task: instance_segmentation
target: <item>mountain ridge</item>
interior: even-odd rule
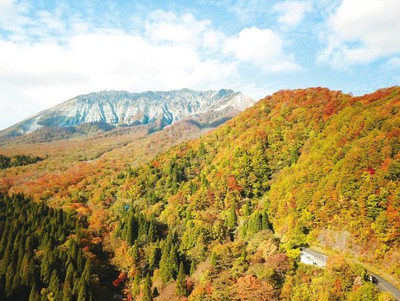
[[[255,103],[253,99],[233,90],[222,89],[218,91],[197,91],[185,88],[180,90],[164,91],[149,91],[138,93],[112,90],[90,93],[77,96],[36,114],[0,132],[0,136],[16,136],[23,135],[44,127],[75,127],[85,123],[105,123],[115,127],[128,126],[134,126],[142,124],[154,124],[160,129],[184,118],[210,112],[221,112],[227,109],[223,114],[230,114],[239,112]]]

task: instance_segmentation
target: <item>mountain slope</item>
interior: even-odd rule
[[[122,272],[114,284],[124,290],[127,297],[140,298],[155,292],[156,300],[174,300],[189,295],[189,300],[357,300],[391,300],[367,281],[365,269],[339,256],[329,256],[325,269],[302,265],[298,260],[300,246],[311,244],[349,254],[354,258],[371,265],[399,284],[400,204],[400,131],[400,87],[395,87],[358,97],[322,88],[281,91],[264,99],[223,125],[195,140],[188,141],[159,154],[147,164],[152,155],[177,143],[177,138],[186,140],[184,133],[197,133],[194,128],[201,129],[202,120],[183,120],[163,130],[149,135],[145,126],[119,129],[85,138],[30,145],[9,145],[0,149],[5,155],[24,154],[41,156],[46,160],[27,166],[10,168],[0,172],[0,187],[3,194],[21,192],[76,213],[84,222],[88,239],[83,240],[89,252],[108,251],[114,255],[110,262]],[[22,174],[27,182],[21,181]]]
[[[131,93],[123,91],[108,91],[93,93],[76,97],[52,108],[44,111],[15,125],[4,131],[0,135],[16,136],[32,132],[43,127],[76,127],[86,123],[95,123],[100,125],[123,126],[133,126],[147,124],[151,124],[159,129],[190,116],[212,112],[221,112],[221,115],[232,115],[254,104],[254,100],[250,99],[239,92],[235,92],[231,90],[209,91],[200,92],[186,89],[166,92],[155,92]]]
[[[400,88],[396,87],[379,91],[362,97],[356,97],[322,88],[288,91],[282,91],[264,99],[221,127],[197,140],[183,144],[157,157],[147,165],[127,172],[121,184],[116,205],[123,203],[148,216],[154,216],[179,236],[181,256],[200,263],[212,254],[213,246],[232,240],[246,242],[253,237],[255,231],[264,229],[264,217],[267,212],[276,235],[280,238],[288,253],[295,254],[299,246],[311,243],[353,254],[361,260],[379,267],[399,281],[400,275],[399,257],[400,233],[400,149],[399,132]]]

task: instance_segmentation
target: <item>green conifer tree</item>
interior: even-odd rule
[[[150,274],[147,274],[147,275],[144,282],[143,289],[142,300],[145,301],[151,301],[153,300],[152,291],[152,285],[150,277]]]
[[[52,274],[51,275],[49,286],[48,288],[49,292],[51,292],[55,300],[61,300],[62,294],[60,288],[60,283],[58,275],[56,270],[53,270]]]
[[[84,271],[83,270],[85,264],[85,260],[83,256],[83,254],[81,250],[79,250],[77,255],[76,262],[76,269],[79,275],[80,274]]]
[[[262,230],[266,230],[271,229],[271,222],[270,224],[267,212],[263,212],[262,217]]]
[[[190,275],[193,275],[194,271],[195,273],[196,267],[194,260],[191,262],[190,269]]]
[[[63,286],[62,297],[62,301],[72,301],[73,299],[73,295],[71,285],[69,282],[65,282]]]
[[[172,245],[172,237],[170,233],[169,233],[166,240],[162,243],[162,253],[160,261],[160,275],[161,279],[164,283],[168,282],[172,277],[173,279],[173,268],[172,263],[170,258]]]
[[[149,259],[148,257],[149,267],[152,271],[153,270],[157,268],[159,264],[160,258],[160,248],[155,244],[153,244],[150,250]]]
[[[133,245],[138,236],[138,224],[135,218],[133,211],[133,209],[131,209],[128,214],[126,227],[125,236],[126,237],[123,237],[128,243],[131,247]]]
[[[250,214],[250,203],[248,200],[244,206],[243,213],[244,218],[247,218]]]
[[[30,265],[30,261],[27,254],[26,253],[23,257],[23,259],[21,265],[20,273],[21,281],[21,285],[28,286],[29,286],[30,282],[30,271],[29,269]]]
[[[131,253],[132,257],[134,260],[135,264],[138,264],[140,259],[140,257],[138,245],[137,240],[133,245],[132,250],[131,248]]]
[[[178,256],[177,245],[176,244],[172,244],[172,245],[169,256],[169,264],[172,271],[172,276],[174,279],[177,275],[179,268],[179,261]]]
[[[75,269],[72,263],[69,263],[68,266],[66,273],[66,277],[65,278],[64,283],[68,283],[71,288],[72,288],[73,284],[74,276]]]
[[[36,284],[33,284],[31,288],[29,297],[28,301],[39,301],[40,297],[39,298],[39,293],[37,291]]]
[[[213,251],[211,255],[211,266],[214,267],[216,266],[217,262],[217,254]]]
[[[184,272],[184,268],[183,263],[182,261],[180,264],[176,282],[176,292],[178,296],[186,296],[187,294],[186,276]]]
[[[88,296],[86,287],[85,285],[81,285],[80,287],[77,301],[87,301],[89,300],[89,296]]]
[[[5,293],[7,297],[10,297],[13,293],[13,284],[15,269],[15,264],[12,264],[8,267],[5,279]]]
[[[236,228],[237,224],[236,206],[236,204],[232,204],[230,208],[228,220],[228,226],[231,230],[232,229]]]
[[[155,240],[156,232],[155,226],[155,222],[154,218],[151,218],[149,225],[148,230],[147,238],[149,242],[153,242]]]
[[[40,277],[42,281],[46,286],[49,284],[51,276],[53,269],[49,260],[48,256],[44,256],[41,263]]]
[[[133,283],[132,296],[135,297],[140,293],[140,271],[138,268],[135,272],[134,279]]]

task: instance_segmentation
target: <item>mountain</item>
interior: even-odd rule
[[[17,136],[32,132],[41,128],[75,128],[84,124],[88,124],[102,130],[109,130],[115,127],[121,127],[143,125],[152,125],[153,129],[157,130],[188,117],[197,117],[211,113],[215,115],[214,122],[223,117],[232,116],[252,105],[255,101],[239,92],[235,92],[231,90],[209,91],[200,92],[186,89],[166,92],[155,92],[131,93],[124,91],[107,91],[78,96],[54,107],[39,113],[1,132],[0,136]]]
[[[62,208],[80,221],[72,234],[58,235],[59,230],[54,229],[30,249],[41,251],[33,263],[41,279],[32,291],[37,294],[43,290],[59,292],[46,271],[49,250],[56,249],[63,251],[76,240],[86,258],[92,258],[97,281],[88,279],[94,293],[98,291],[96,285],[103,282],[124,292],[126,299],[185,300],[264,300],[393,300],[370,282],[364,264],[397,286],[400,282],[400,139],[400,87],[392,87],[359,97],[323,88],[284,90],[267,97],[217,128],[206,132],[199,138],[177,144],[182,135],[200,127],[213,117],[185,120],[149,135],[145,127],[123,127],[88,137],[36,144],[12,144],[0,146],[0,153],[9,157],[20,155],[38,156],[44,159],[29,165],[11,167],[0,171],[0,191],[2,195],[23,193],[54,208]],[[23,244],[13,244],[16,236],[21,241],[30,233],[43,230],[34,228],[24,234],[9,229],[29,229],[32,217],[24,218],[29,201],[19,205],[3,206],[3,235],[0,254],[16,254],[5,261],[12,267],[23,261],[24,252],[16,250]],[[300,263],[300,247],[310,246],[322,248],[328,256],[325,269]],[[32,286],[27,286],[23,277],[12,277],[15,269],[2,267],[0,273],[6,284],[3,294],[10,294],[19,281],[27,294]],[[111,282],[108,273],[100,270],[104,260],[118,270]],[[57,272],[61,280],[66,279],[65,264],[59,263]],[[48,248],[49,241],[60,248]],[[73,288],[74,299],[79,291]]]

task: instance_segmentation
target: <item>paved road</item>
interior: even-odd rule
[[[389,292],[396,300],[400,300],[400,290],[390,283],[381,277],[369,271],[368,272],[378,280],[378,284],[377,285],[380,290]]]
[[[326,261],[329,256],[325,254],[308,248],[304,248],[301,252],[301,260],[303,263],[316,265],[322,267],[326,266]],[[377,285],[380,290],[390,293],[395,299],[400,301],[400,289],[399,289],[381,277],[372,272],[368,271],[369,274],[375,277],[378,281]]]
[[[302,262],[306,264],[315,265],[320,267],[324,267],[326,265],[326,261],[327,257],[325,254],[306,248],[308,249],[302,249],[301,254],[301,258],[300,256],[301,262]]]

